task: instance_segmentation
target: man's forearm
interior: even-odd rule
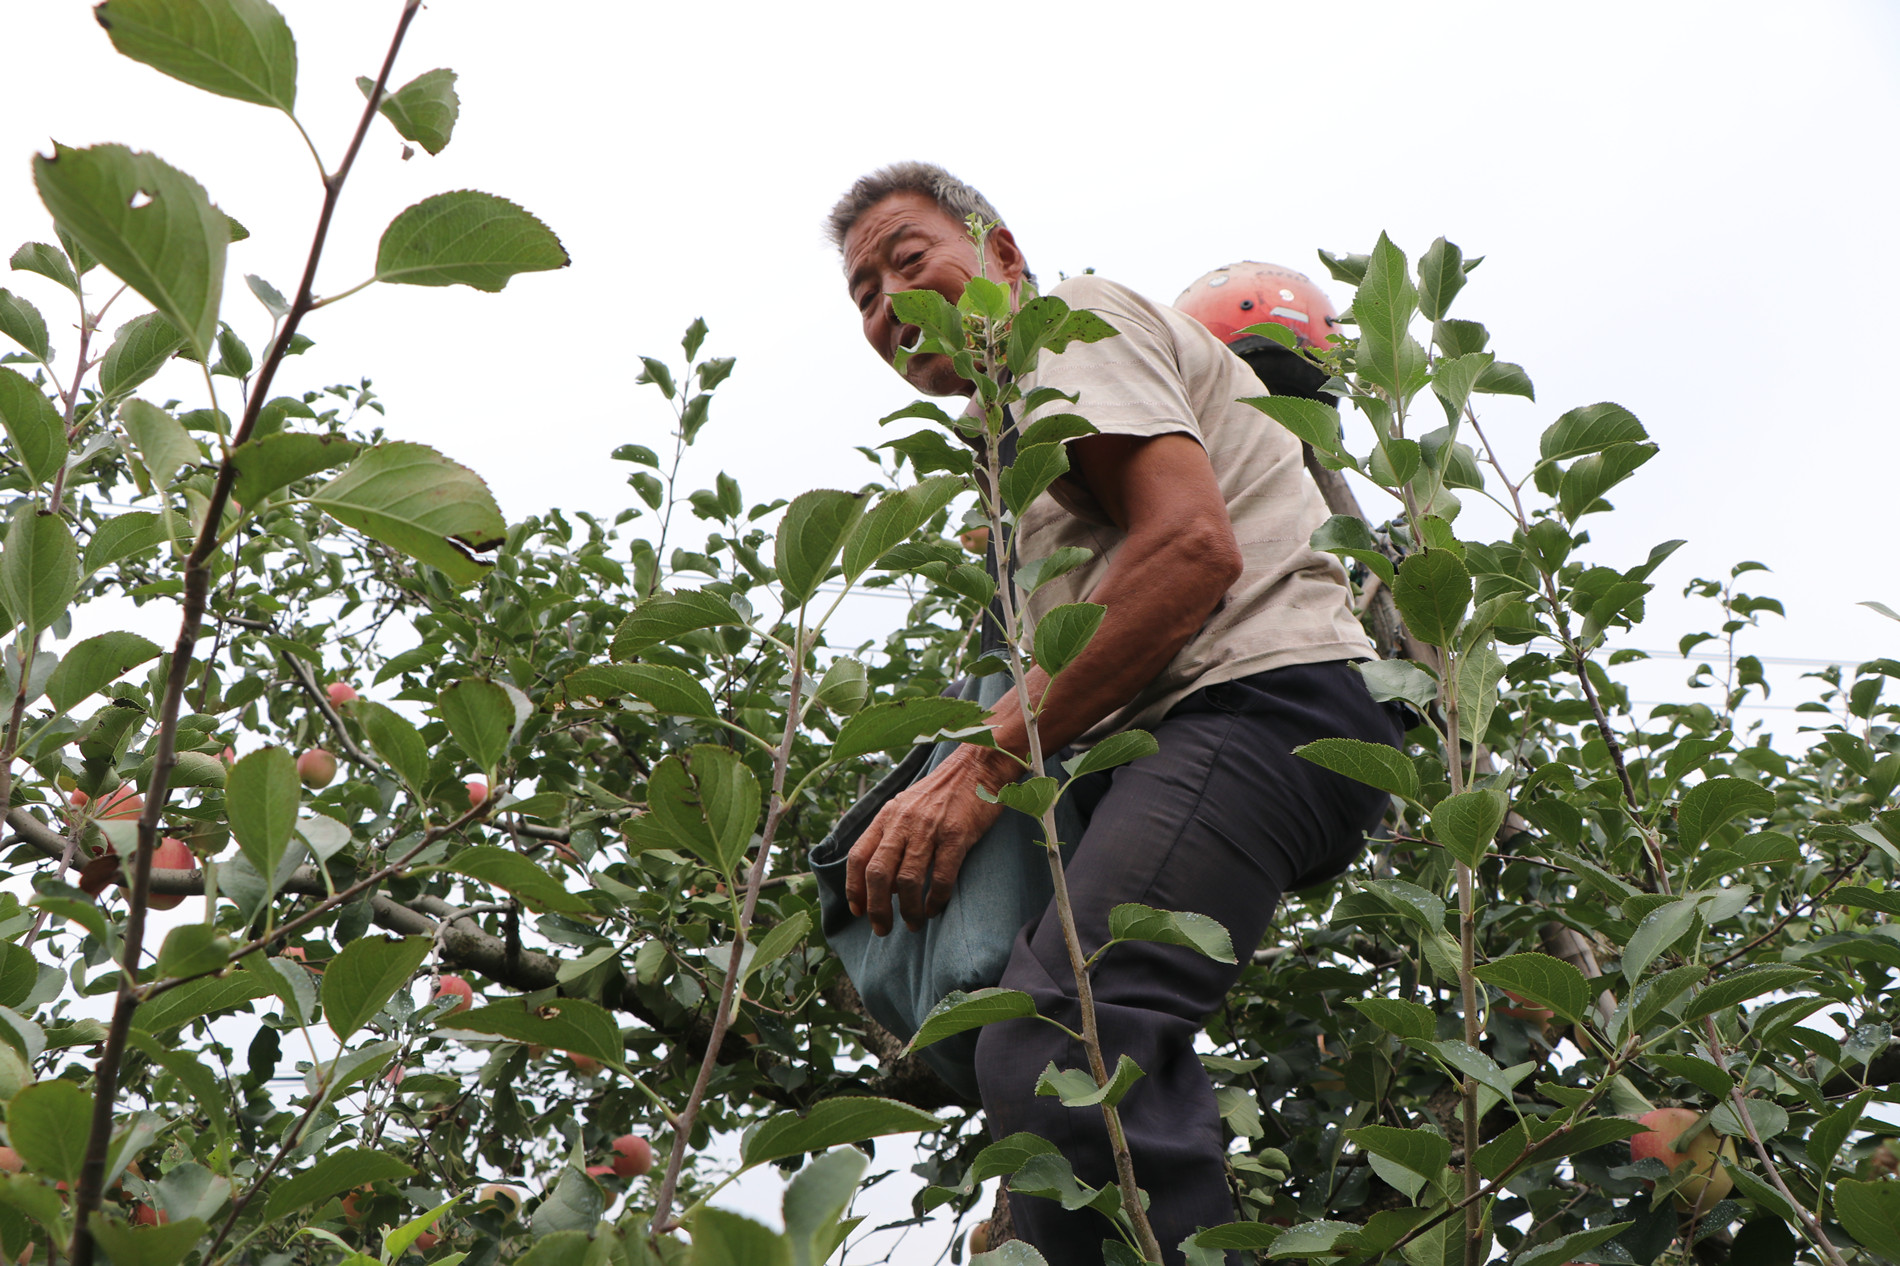
[[[1032,669],[1027,681],[1031,699],[1040,702],[1038,727],[1042,750],[1047,754],[1075,740],[1137,695],[1165,668],[1201,627],[1227,591],[1238,569],[1230,532],[1209,532],[1129,537],[1088,600],[1107,609],[1092,643],[1052,683],[1041,668]],[[1017,692],[1011,691],[991,711],[994,740],[1001,751],[1027,758],[1029,743]],[[1000,752],[965,746],[959,754],[974,762],[990,790],[1015,778],[1021,767]]]

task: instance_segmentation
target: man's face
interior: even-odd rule
[[[855,223],[844,241],[845,267],[850,295],[860,312],[866,340],[887,363],[893,363],[897,348],[913,345],[919,333],[917,327],[898,322],[888,295],[907,290],[932,289],[954,304],[961,298],[967,281],[978,274],[978,255],[965,227],[922,193],[898,192],[873,205]],[[970,395],[973,386],[957,374],[948,356],[933,354],[910,357],[903,375],[917,389],[929,395]],[[997,228],[988,239],[988,278],[1012,288],[1023,276],[1022,259],[1006,229]]]

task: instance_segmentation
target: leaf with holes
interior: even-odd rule
[[[129,632],[107,632],[82,640],[65,653],[47,681],[45,690],[48,700],[57,711],[66,711],[139,665],[157,656],[161,649],[148,639]]]
[[[338,520],[422,562],[439,568],[456,584],[466,586],[482,580],[491,564],[474,553],[493,549],[503,541],[507,528],[491,492],[476,474],[425,445],[407,442],[389,442],[370,449],[311,496],[311,503]]]
[[[55,144],[53,156],[36,155],[32,163],[41,199],[59,226],[170,321],[203,360],[215,339],[230,229],[197,181],[153,156],[115,144],[76,149]]]
[[[538,1045],[585,1056],[617,1066],[623,1066],[626,1054],[625,1045],[613,1016],[598,1005],[576,998],[557,998],[532,1011],[517,1001],[494,1004],[451,1016],[442,1022],[442,1026],[466,1031],[487,1033],[534,1045]]]
[[[376,277],[386,283],[430,286],[467,285],[478,290],[498,292],[518,273],[564,268],[571,260],[555,234],[536,217],[510,201],[490,194],[466,190],[436,195],[406,209],[385,229],[378,247]]]
[[[655,767],[647,783],[649,813],[678,845],[722,873],[731,874],[745,856],[758,823],[762,792],[755,776],[730,748],[704,744],[693,747],[685,756],[669,755]]]
[[[280,432],[255,437],[233,450],[232,461],[238,472],[231,496],[241,504],[255,507],[268,495],[297,481],[322,471],[344,465],[359,455],[362,446],[339,435]]]

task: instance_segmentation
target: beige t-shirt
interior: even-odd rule
[[[1096,312],[1120,333],[1094,344],[1073,343],[1060,355],[1044,353],[1036,371],[1022,381],[1023,392],[1050,385],[1081,397],[1074,406],[1058,400],[1031,415],[1078,412],[1102,432],[1147,437],[1184,432],[1208,451],[1244,561],[1244,572],[1197,634],[1138,696],[1094,727],[1082,741],[1092,743],[1120,730],[1152,726],[1187,695],[1202,687],[1284,666],[1374,656],[1374,650],[1349,606],[1350,589],[1341,562],[1307,544],[1328,511],[1304,467],[1300,440],[1264,414],[1238,400],[1266,392],[1249,367],[1195,319],[1094,274],[1064,280],[1051,291],[1071,306]],[[1018,557],[1027,562],[1071,545],[1092,549],[1094,559],[1038,589],[1029,603],[1030,624],[1055,605],[1088,600],[1126,536],[1100,514],[1082,518],[1047,492],[1028,507],[1021,520]],[[1064,498],[1081,510],[1092,502],[1078,482],[1065,479]]]

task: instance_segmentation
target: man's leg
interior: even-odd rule
[[[1298,744],[1331,734],[1392,743],[1398,731],[1346,664],[1295,667],[1200,691],[1154,729],[1161,752],[1116,771],[1066,872],[1085,955],[1107,942],[1109,910],[1125,901],[1209,915],[1227,927],[1242,965],[1264,934],[1281,893],[1309,877],[1325,875],[1349,855],[1382,809],[1385,797],[1291,755]],[[1127,1053],[1146,1073],[1122,1101],[1121,1112],[1140,1183],[1151,1197],[1150,1218],[1169,1262],[1180,1262],[1177,1244],[1196,1229],[1234,1219],[1215,1097],[1193,1046],[1205,1016],[1217,1007],[1242,970],[1186,949],[1138,942],[1115,946],[1091,977],[1106,1062]],[[1099,1109],[1072,1110],[1032,1091],[1045,1066],[1087,1067],[1081,1046],[1038,1020],[988,1026],[978,1041],[978,1075],[993,1136],[1029,1130],[1055,1143],[1083,1181],[1097,1186],[1115,1181],[1112,1157]],[[1051,910],[1019,937],[1002,985],[1031,993],[1042,1013],[1080,1030],[1073,976],[1058,921]],[[1011,1199],[1016,1227],[1056,1266],[1097,1264],[1109,1224],[1094,1211],[1065,1212],[1054,1201],[1018,1196]]]

